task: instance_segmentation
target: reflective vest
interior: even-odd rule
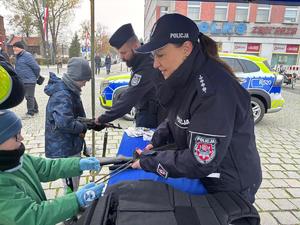
[[[0,104],[2,103],[9,97],[12,90],[12,80],[8,72],[0,65]]]

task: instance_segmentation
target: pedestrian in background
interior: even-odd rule
[[[107,54],[106,59],[105,57],[105,61],[106,73],[107,75],[110,74],[111,67],[111,63],[112,63],[110,54]]]
[[[99,53],[97,53],[94,59],[95,61],[95,72],[96,74],[100,74],[101,62],[101,58]]]
[[[87,126],[75,119],[78,117],[86,117],[86,115],[82,103],[80,95],[81,95],[81,88],[92,78],[91,69],[87,60],[80,57],[73,57],[68,61],[67,72],[63,75],[62,79],[58,78],[54,73],[50,73],[50,78],[48,84],[45,88],[45,93],[50,97],[48,101],[46,109],[45,132],[45,153],[47,158],[63,158],[76,156],[80,156],[82,150],[85,150],[85,144],[84,137],[87,130]],[[64,181],[65,192],[76,191],[79,185],[79,177],[75,177],[73,178],[66,178]]]
[[[16,57],[15,69],[17,74],[21,79],[24,84],[25,92],[25,97],[27,101],[27,111],[26,116],[30,117],[34,116],[34,114],[39,112],[38,107],[38,105],[35,96],[35,89],[38,77],[40,76],[40,68],[38,64],[34,58],[32,54],[24,50],[24,46],[22,42],[20,40],[19,42],[15,42],[13,45],[13,50]]]
[[[6,61],[10,63],[10,59],[9,56],[5,50],[5,46],[1,41],[0,43],[0,54],[2,54],[2,55],[6,60]]]

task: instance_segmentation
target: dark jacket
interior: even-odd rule
[[[99,56],[95,56],[94,60],[96,65],[96,66],[100,67],[101,65],[101,57]]]
[[[72,156],[81,152],[84,143],[84,139],[78,135],[81,133],[85,133],[86,129],[85,125],[76,120],[78,116],[82,117],[86,116],[81,100],[80,96],[76,94],[67,87],[61,79],[57,77],[54,73],[50,73],[50,78],[48,84],[45,88],[45,93],[50,97],[47,104],[46,110],[45,133],[45,149],[46,157],[53,158],[65,157]]]
[[[125,91],[117,102],[113,104],[112,108],[104,114],[99,117],[99,121],[103,123],[109,122],[121,117],[127,113],[135,106],[137,110],[137,116],[136,120],[137,122],[137,126],[152,128],[156,128],[161,121],[165,118],[163,112],[161,118],[159,113],[164,110],[159,104],[157,99],[156,90],[154,83],[154,78],[158,80],[161,75],[159,71],[153,68],[153,60],[150,54],[137,54],[131,62],[132,66],[131,78],[130,80],[128,89]]]
[[[23,82],[23,83],[27,84],[35,84],[40,74],[40,68],[36,61],[32,55],[32,54],[24,50],[23,51],[19,53],[16,57],[16,61],[15,66],[16,72]]]
[[[262,174],[259,155],[256,147],[254,131],[254,124],[249,94],[220,64],[210,59],[205,60],[197,45],[192,53],[187,59],[159,89],[159,94],[161,101],[168,109],[169,114],[167,119],[156,131],[152,141],[155,147],[164,145],[172,141],[176,142],[177,150],[167,150],[155,153],[151,156],[142,155],[140,163],[142,168],[147,171],[156,172],[162,176],[177,177],[200,178],[207,189],[210,193],[222,191],[235,191],[244,195],[250,202],[254,202],[254,195],[262,182]]]
[[[112,61],[111,62],[111,57],[106,57],[105,60],[105,65],[111,65]]]

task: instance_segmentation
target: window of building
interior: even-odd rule
[[[268,5],[259,5],[257,11],[256,22],[269,22],[270,12],[270,6]]]
[[[240,21],[245,22],[243,21],[248,21],[248,16],[249,4],[247,3],[237,3],[236,8],[236,9],[235,21]]]
[[[168,7],[166,6],[161,6],[160,9],[160,16],[164,16],[162,15],[168,14]]]
[[[193,20],[199,20],[200,18],[200,2],[194,1],[190,1],[188,2],[187,15],[188,17]]]
[[[219,21],[226,21],[227,19],[228,3],[221,2],[217,2],[216,4],[215,2],[215,15],[214,20]]]
[[[284,19],[284,23],[297,23],[298,13],[298,7],[286,7],[285,10]]]

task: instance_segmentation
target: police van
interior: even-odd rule
[[[277,112],[281,110],[284,104],[284,100],[281,94],[281,88],[284,77],[272,71],[266,59],[261,57],[250,55],[226,53],[220,53],[220,57],[232,68],[234,73],[240,80],[241,85],[246,89],[247,89],[251,96],[251,102],[255,123],[261,121],[265,113]],[[127,88],[130,78],[130,74],[123,74],[121,75],[108,77],[101,82],[100,89],[100,95],[99,99],[102,107],[109,109]],[[125,115],[124,118],[128,120],[134,120],[135,109],[133,108],[130,113]]]

